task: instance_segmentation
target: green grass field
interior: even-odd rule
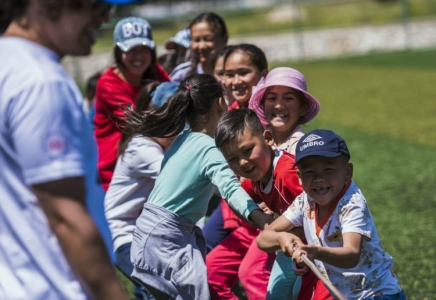
[[[303,72],[308,82],[308,90],[319,99],[321,106],[320,114],[307,126],[306,130],[321,128],[331,129],[342,135],[349,145],[354,166],[354,179],[362,190],[368,202],[386,251],[393,256],[395,263],[394,268],[409,299],[436,299],[436,236],[435,227],[436,195],[433,190],[436,179],[436,89],[436,50],[431,51],[405,52],[302,63],[282,63],[281,66],[291,66]]]
[[[436,195],[433,189],[436,182],[436,50],[429,51],[405,52],[373,55],[332,60],[298,63],[281,63],[280,66],[290,66],[301,70],[306,76],[309,92],[318,98],[321,104],[321,111],[314,121],[307,125],[306,131],[316,128],[332,129],[345,138],[350,149],[354,168],[354,179],[364,193],[376,222],[378,232],[382,239],[385,250],[393,256],[395,263],[394,269],[399,278],[401,284],[410,300],[436,299],[436,231],[433,231],[436,226]]]

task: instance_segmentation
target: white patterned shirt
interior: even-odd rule
[[[343,234],[350,232],[358,233],[363,236],[361,255],[359,262],[354,268],[346,269],[337,267],[315,260],[315,264],[321,273],[327,278],[349,299],[362,299],[376,295],[393,295],[401,291],[397,278],[393,272],[393,259],[383,249],[371,214],[366,201],[359,188],[352,182],[341,198],[325,223],[318,226],[315,216],[315,202],[304,191],[283,214],[294,226],[304,226],[305,236],[309,244],[326,247],[343,247]]]

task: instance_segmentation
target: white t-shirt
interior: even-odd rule
[[[144,204],[154,186],[155,180],[160,173],[161,165],[164,155],[164,151],[160,145],[148,137],[134,137],[129,143],[123,155],[118,158],[114,173],[108,190],[105,199],[105,212],[112,235],[114,246],[114,250],[125,244],[132,242],[132,236],[136,221],[140,214]]]
[[[301,137],[305,135],[301,127],[297,126],[291,135],[288,137],[286,141],[279,146],[274,146],[273,149],[284,150],[289,153],[295,156],[296,152],[296,146]]]
[[[96,181],[96,168],[91,167],[96,155],[93,138],[82,109],[82,96],[75,83],[59,63],[59,59],[55,53],[35,43],[20,38],[2,37],[0,41],[0,162],[1,169],[0,184],[0,299],[39,299],[43,300],[76,299],[88,299],[85,291],[73,273],[64,256],[56,237],[49,227],[47,219],[31,189],[32,185],[49,182],[65,178],[87,175],[87,196],[95,193],[90,183]]]
[[[342,234],[349,232],[361,234],[363,238],[360,260],[356,267],[349,269],[343,269],[315,260],[315,264],[321,273],[327,278],[349,299],[362,299],[380,294],[389,295],[398,294],[401,290],[397,278],[393,272],[393,258],[384,251],[377,233],[374,222],[366,201],[359,188],[352,182],[350,186],[346,191],[329,218],[319,230],[319,234],[317,236],[317,226],[315,218],[315,202],[304,192],[299,196],[295,200],[283,215],[295,226],[304,226],[305,236],[309,244],[326,247],[343,247]]]

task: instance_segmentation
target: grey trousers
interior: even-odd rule
[[[206,245],[201,229],[197,227],[188,219],[173,213],[164,208],[146,202],[140,216],[137,220],[133,236],[131,251],[131,260],[134,267],[132,277],[137,280],[163,292],[176,299],[210,299],[205,261]]]

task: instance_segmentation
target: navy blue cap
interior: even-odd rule
[[[296,164],[303,158],[309,156],[337,157],[343,155],[350,157],[350,154],[347,146],[344,140],[338,135],[332,131],[320,129],[316,129],[306,134],[301,138],[297,144],[296,151]]]
[[[178,89],[179,83],[175,82],[162,82],[162,83],[158,85],[154,91],[150,94],[153,103],[158,107],[160,107],[166,102],[169,97],[173,95],[176,91]]]

